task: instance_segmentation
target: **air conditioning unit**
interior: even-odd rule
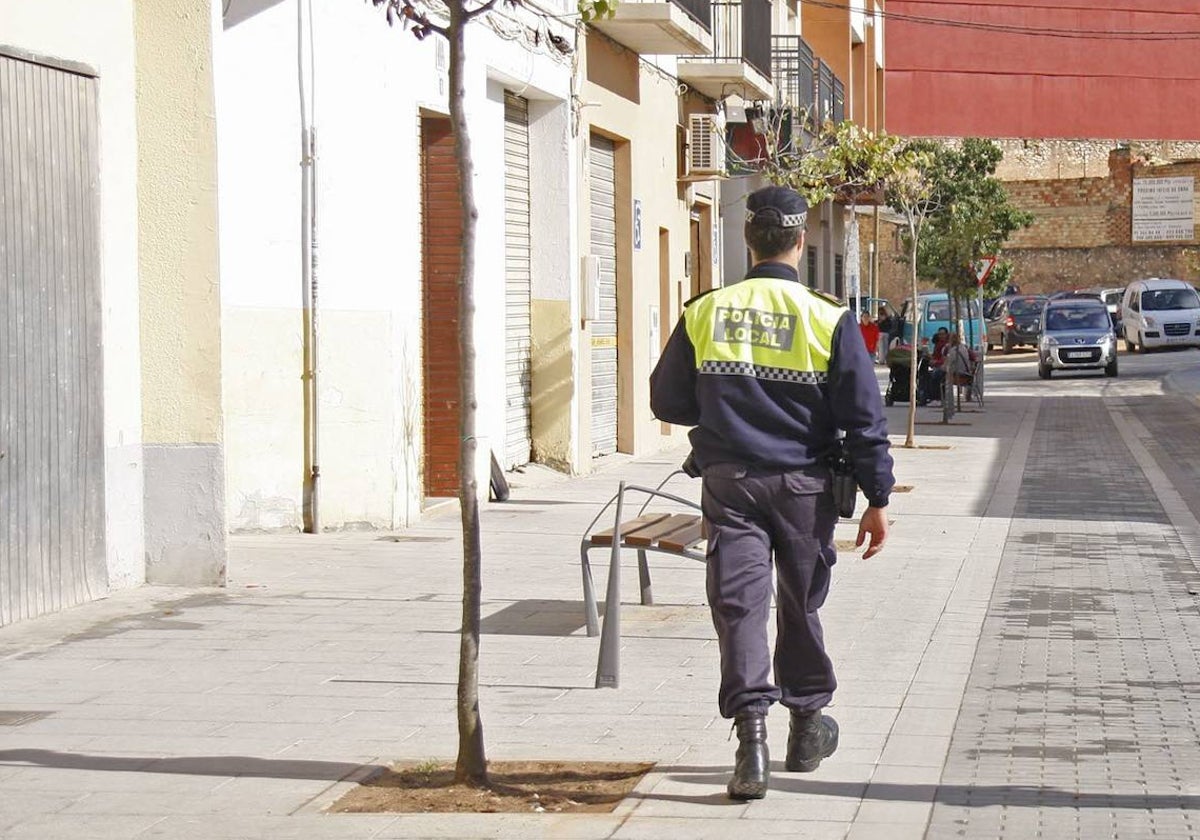
[[[708,177],[722,177],[726,174],[725,157],[724,125],[720,117],[714,114],[691,114],[689,118],[689,124],[687,148],[687,170],[685,175],[691,179],[696,180]]]

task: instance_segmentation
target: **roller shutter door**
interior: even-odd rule
[[[97,194],[98,174],[95,78],[0,54],[0,626],[105,596],[108,587],[104,537],[104,460],[101,315]]]
[[[421,121],[422,179],[424,445],[423,469],[425,492],[428,497],[454,497],[459,492],[459,455],[461,388],[461,357],[458,340],[459,304],[458,278],[461,240],[461,206],[453,137],[448,119],[424,116]]]
[[[527,100],[506,92],[504,149],[505,169],[505,266],[506,288],[505,343],[506,436],[504,450],[504,463],[507,469],[530,461],[531,440],[530,430],[531,372],[530,356],[531,338],[530,302],[531,292],[531,217],[528,106]]]
[[[615,196],[615,149],[613,141],[593,134],[590,143],[590,188],[591,254],[599,259],[599,316],[592,324],[591,369],[591,434],[593,457],[615,453],[617,441],[617,311]]]

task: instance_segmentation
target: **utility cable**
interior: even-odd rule
[[[1200,40],[1200,30],[1084,30],[1076,28],[1068,29],[1048,27],[1034,27],[1011,24],[977,22],[877,10],[870,16],[913,24],[966,29],[992,33],[1020,35],[1034,37],[1051,37],[1071,40],[1160,42]],[[848,6],[830,0],[800,0],[804,5],[847,12]],[[993,5],[992,9],[1005,7]]]
[[[922,5],[976,7],[992,10],[1001,9],[1020,9],[1038,11],[1077,11],[1097,13],[1106,12],[1168,16],[1179,16],[1200,17],[1200,11],[1171,10],[1121,7],[1105,7],[1073,5],[1014,3],[998,3],[993,0],[895,0],[907,5],[918,4]]]

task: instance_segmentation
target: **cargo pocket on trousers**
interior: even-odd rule
[[[810,611],[815,611],[822,606],[827,596],[831,582],[832,568],[836,562],[836,551],[833,545],[824,545],[819,550],[817,561],[814,565],[812,583],[809,595],[808,602]]]
[[[816,495],[830,492],[831,488],[830,476],[828,472],[814,474],[794,471],[783,474],[784,485],[788,491],[795,495]]]

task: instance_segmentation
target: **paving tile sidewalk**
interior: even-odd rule
[[[940,785],[929,838],[1194,838],[1200,835],[1200,647],[1200,543],[1195,517],[1200,491],[1195,445],[1195,406],[1189,398],[1167,396],[1152,401],[1063,398],[1044,400],[1002,567]]]
[[[984,413],[960,414],[953,426],[919,426],[920,443],[946,448],[896,450],[899,482],[914,488],[893,498],[894,531],[887,552],[870,562],[844,551],[823,617],[841,683],[833,711],[843,726],[838,754],[811,775],[776,774],[766,801],[731,804],[723,794],[733,748],[727,724],[715,714],[716,645],[703,596],[702,566],[685,560],[653,559],[656,606],[637,607],[635,558],[626,557],[621,688],[592,689],[598,643],[584,633],[577,546],[582,530],[622,477],[654,485],[682,459],[682,452],[639,459],[616,458],[593,476],[569,479],[534,470],[515,487],[512,502],[486,508],[481,706],[490,758],[650,759],[658,769],[610,815],[328,815],[320,811],[348,776],[389,760],[452,757],[456,744],[454,708],[460,576],[457,517],[449,510],[406,532],[234,537],[229,587],[222,590],[143,589],[0,631],[0,709],[45,712],[45,717],[0,731],[0,837],[14,838],[729,837],[737,831],[803,838],[922,837],[926,829],[1006,539],[1037,414],[1037,401],[995,399]],[[787,716],[778,708],[770,723],[771,746],[782,758]],[[695,498],[699,484],[682,479],[675,487]],[[604,592],[604,562],[596,562],[597,587]],[[838,538],[853,539],[854,525],[843,524]],[[903,406],[890,415],[899,429]]]

